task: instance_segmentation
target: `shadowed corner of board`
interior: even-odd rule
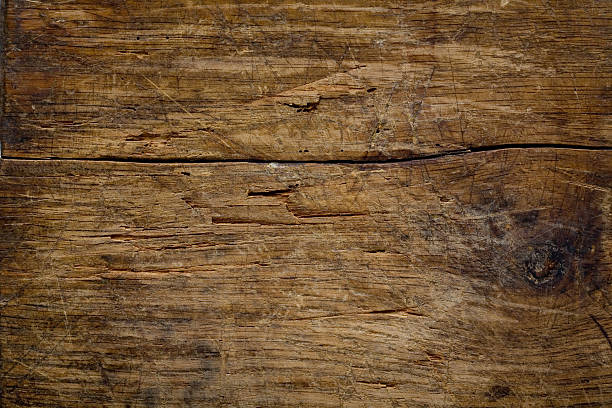
[[[3,154],[8,150],[14,151],[19,150],[27,146],[28,143],[34,140],[44,140],[49,136],[41,130],[33,129],[27,132],[20,130],[20,125],[18,120],[7,116],[0,112],[0,148]]]

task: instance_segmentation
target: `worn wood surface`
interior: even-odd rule
[[[6,94],[3,149],[8,157],[110,157],[299,160],[402,158],[481,146],[522,143],[559,143],[595,146],[611,145],[610,111],[612,11],[609,1],[542,0],[538,1],[380,1],[306,2],[282,1],[245,3],[233,1],[105,1],[95,0],[49,1],[8,0],[6,32]]]
[[[2,341],[4,406],[233,406],[374,407],[417,406],[599,406],[612,404],[612,347],[610,340],[611,235],[609,225],[611,201],[612,153],[549,149],[512,149],[392,164],[146,164],[69,161],[3,161],[0,170],[0,211],[5,220],[1,250]]]
[[[0,0],[0,150],[0,408],[17,407],[519,407],[612,406],[612,231],[610,227],[612,177],[611,84],[612,2],[595,0],[376,1],[242,2],[238,1]]]

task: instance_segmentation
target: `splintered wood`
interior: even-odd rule
[[[322,1],[296,2],[76,0],[66,1],[2,0],[0,179],[0,408],[33,407],[352,407],[612,407],[612,228],[611,40],[612,3],[601,1]]]

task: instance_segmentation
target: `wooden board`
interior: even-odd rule
[[[611,80],[612,3],[598,0],[370,1],[267,1],[0,0],[0,407],[519,407],[612,406],[612,230],[610,226],[612,177]]]
[[[367,160],[414,157],[483,146],[515,144],[559,144],[611,146],[610,96],[612,69],[610,58],[612,10],[608,1],[542,0],[431,1],[253,2],[190,0],[161,1],[101,0],[48,1],[6,0],[6,72],[2,147],[5,157],[196,159],[325,160]]]
[[[160,407],[211,406],[228,407],[603,406],[612,404],[612,358],[610,300],[612,264],[610,217],[612,176],[612,152],[560,149],[507,149],[388,164],[291,164],[269,163],[147,164],[109,162],[4,160],[0,163],[1,265],[0,274],[3,407]]]

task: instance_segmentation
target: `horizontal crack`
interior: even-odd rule
[[[311,320],[326,319],[330,319],[346,317],[362,316],[375,315],[392,315],[403,314],[407,316],[420,317],[426,317],[426,316],[418,312],[412,310],[408,308],[401,308],[397,309],[388,309],[367,311],[338,313],[332,314],[300,317],[288,320],[292,321]]]
[[[464,149],[452,150],[433,154],[399,158],[381,158],[315,160],[276,160],[254,159],[217,159],[185,158],[129,158],[110,156],[102,156],[98,158],[52,157],[44,157],[38,158],[14,156],[2,156],[0,159],[5,160],[38,161],[72,161],[95,162],[103,162],[157,164],[197,164],[222,163],[285,164],[377,164],[400,163],[436,159],[449,156],[464,155],[474,153],[498,151],[514,149],[560,149],[594,151],[612,151],[612,146],[592,146],[572,144],[546,144],[532,143],[520,144],[503,144],[474,147]]]

